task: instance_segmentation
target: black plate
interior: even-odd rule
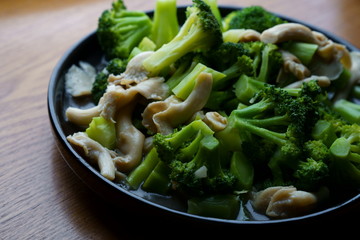
[[[116,206],[125,206],[140,212],[145,211],[147,213],[179,218],[187,221],[194,220],[207,223],[211,223],[231,225],[238,225],[243,224],[247,225],[270,224],[317,221],[339,214],[343,214],[345,210],[349,209],[359,203],[360,194],[349,196],[347,200],[327,209],[304,216],[294,218],[278,220],[250,221],[227,220],[197,216],[189,214],[176,202],[164,198],[148,195],[140,196],[128,190],[119,184],[110,181],[105,178],[78,153],[74,149],[66,139],[66,136],[80,130],[79,128],[68,122],[64,114],[66,109],[70,105],[76,105],[82,107],[89,103],[86,99],[81,101],[76,101],[66,94],[64,88],[64,75],[71,65],[76,64],[80,61],[85,61],[90,63],[100,69],[103,63],[104,57],[99,45],[95,32],[93,32],[82,39],[66,52],[56,66],[53,72],[49,83],[48,92],[48,108],[50,120],[59,149],[65,160],[72,170],[93,190],[105,199],[111,202]],[[350,51],[359,51],[354,46],[340,38],[332,34],[305,23],[300,22],[312,29],[321,32],[334,41],[346,45]],[[185,18],[185,14],[186,5],[178,8],[179,23],[183,22]],[[239,9],[238,7],[219,7],[223,16],[231,11]],[[282,18],[292,22],[299,22],[288,17],[279,15]],[[151,16],[154,12],[147,12]]]

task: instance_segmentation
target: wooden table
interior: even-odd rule
[[[143,220],[140,215],[115,210],[85,186],[64,162],[57,148],[51,130],[47,110],[47,90],[49,78],[56,63],[68,48],[84,36],[96,28],[98,18],[102,11],[110,6],[112,0],[0,0],[0,7],[0,181],[0,239],[85,239],[142,238],[148,235],[164,234],[164,227],[170,225],[163,222],[160,216],[156,216],[151,220]],[[252,0],[219,0],[219,4],[244,6],[259,4],[274,12],[291,16],[315,25],[346,39],[354,45],[360,48],[360,2],[356,0],[276,0],[270,1]],[[136,0],[124,0],[129,9],[148,10],[153,8],[155,0],[140,1]],[[179,4],[189,4],[191,1],[178,1]],[[156,223],[153,231],[150,227],[151,223]]]

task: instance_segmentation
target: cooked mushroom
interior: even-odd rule
[[[143,119],[142,124],[148,129],[153,132],[159,132],[163,134],[168,134],[172,132],[174,127],[189,120],[193,115],[204,107],[207,101],[211,91],[212,87],[212,75],[204,72],[199,75],[197,79],[193,90],[184,102],[173,95],[169,97],[163,101],[159,101],[151,103],[146,107],[142,115]]]
[[[145,137],[144,134],[135,127],[132,122],[132,113],[134,109],[136,101],[133,102],[125,106],[118,111],[116,119],[117,150],[119,151],[119,156],[113,159],[117,168],[121,172],[129,172],[139,164],[142,158],[142,154]]]
[[[321,33],[314,31],[307,27],[301,24],[297,23],[283,23],[285,24],[280,24],[266,30],[260,35],[260,41],[267,43],[273,43],[275,44],[287,41],[298,41],[317,44],[319,47],[317,53],[321,58],[327,62],[337,61],[341,60],[341,61],[347,69],[351,67],[351,59],[349,51],[347,50],[345,46],[334,42],[329,39]]]
[[[65,113],[68,120],[69,121],[79,126],[85,126],[89,125],[93,117],[95,117],[99,116],[101,112],[101,108],[98,106],[94,106],[94,107],[87,109],[83,109],[72,107],[67,108]]]
[[[133,84],[137,84],[142,81],[148,79],[148,73],[143,66],[142,62],[148,57],[154,53],[153,51],[146,51],[138,54],[131,59],[128,63],[125,71],[119,75],[118,76],[110,75],[108,81],[113,83],[116,85],[120,84],[121,85],[128,87]]]
[[[217,132],[222,130],[226,127],[227,123],[227,119],[228,118],[224,117],[217,112],[207,112],[204,117],[203,120],[214,132]]]
[[[308,68],[304,65],[301,62],[296,56],[287,51],[283,50],[279,51],[281,52],[283,60],[283,68],[285,72],[289,72],[293,74],[296,78],[300,80],[305,78],[309,76],[311,74]]]
[[[70,143],[81,148],[86,156],[96,164],[97,164],[100,170],[101,175],[105,177],[110,180],[115,180],[115,174],[116,170],[110,151],[104,147],[96,141],[88,137],[86,133],[82,132],[78,132],[71,135],[66,138]]]
[[[233,43],[243,42],[260,41],[260,33],[254,30],[250,29],[231,29],[223,33],[223,38],[225,42],[235,42]]]
[[[339,44],[340,43],[335,43],[331,40],[327,38],[324,34],[314,31],[313,30],[313,34],[316,39],[317,39],[317,43],[319,46],[317,53],[319,56],[327,62],[329,62],[341,60],[342,64],[347,68],[350,69],[352,64],[352,60],[350,54],[345,45]]]
[[[301,24],[295,23],[283,23],[270,28],[262,32],[260,36],[260,40],[263,42],[268,43],[272,43],[274,44],[283,42],[293,40],[311,43],[317,43],[317,39],[314,36],[311,29]]]
[[[123,107],[129,103],[139,94],[143,96],[147,99],[160,100],[164,98],[168,95],[168,87],[164,82],[164,78],[157,77],[159,78],[151,78],[145,81],[143,81],[134,86],[130,86],[129,88],[125,89],[120,85],[110,84],[106,92],[103,97],[101,109],[102,109],[101,115],[105,118],[113,121],[116,114],[117,110]]]
[[[270,187],[255,194],[252,203],[254,208],[260,212],[264,212],[267,216],[277,218],[284,218],[297,216],[308,212],[312,210],[316,205],[318,201],[316,196],[312,193],[298,190],[294,187],[290,186],[281,186],[277,187]]]
[[[285,88],[301,88],[303,84],[303,83],[313,81],[313,80],[317,81],[317,82],[320,87],[326,87],[330,86],[331,82],[331,81],[328,77],[324,76],[319,76],[313,75],[309,77],[292,83],[284,87]]]

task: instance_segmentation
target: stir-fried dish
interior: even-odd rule
[[[158,0],[153,15],[127,9],[122,0],[118,0],[99,17],[97,36],[105,57],[105,64],[100,68],[85,62],[72,66],[66,74],[66,89],[73,98],[91,97],[93,107],[81,108],[72,105],[66,109],[67,120],[83,129],[68,136],[68,140],[105,178],[119,183],[124,187],[179,199],[191,214],[227,219],[252,220],[261,215],[271,219],[286,218],[308,214],[331,204],[336,196],[358,191],[360,184],[360,107],[357,103],[360,98],[360,53],[351,51],[345,46],[302,24],[290,22],[275,15],[258,6],[251,6],[222,15],[215,0],[194,0],[192,5],[186,8],[185,20],[180,23],[175,0]]]

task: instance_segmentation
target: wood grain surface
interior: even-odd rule
[[[142,217],[140,213],[133,213],[129,210],[116,210],[84,185],[66,164],[57,148],[52,134],[47,111],[47,89],[50,76],[55,65],[69,47],[96,28],[98,18],[102,11],[110,6],[112,0],[0,0],[0,178],[0,239],[145,239],[151,236],[165,236],[166,230],[174,228],[174,223],[162,221],[161,216]],[[256,0],[218,0],[219,4],[238,6],[261,5],[271,11],[302,20],[336,34],[360,48],[360,0],[270,0],[266,1]],[[148,10],[153,8],[155,0],[124,0],[129,9]],[[345,216],[339,221],[346,221],[349,217],[359,215],[359,211]],[[179,0],[178,4],[190,4],[190,1]],[[205,226],[201,231],[209,231]],[[186,232],[182,229],[178,234]],[[188,228],[195,229],[196,225]]]

